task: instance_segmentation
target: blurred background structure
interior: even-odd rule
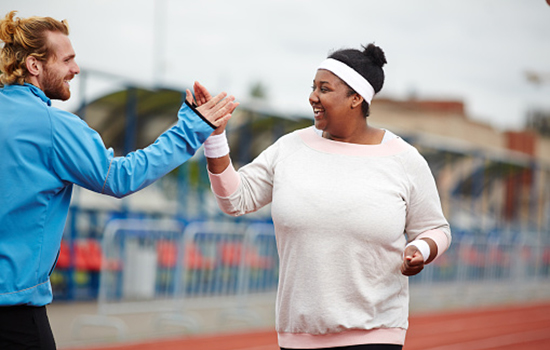
[[[443,207],[454,234],[451,250],[411,280],[411,312],[452,309],[550,299],[550,44],[550,6],[543,0],[436,1],[432,0],[382,2],[370,0],[338,2],[319,0],[260,2],[249,0],[196,2],[169,0],[72,1],[66,0],[1,1],[2,15],[15,8],[22,17],[36,15],[69,19],[72,40],[82,72],[74,81],[72,100],[55,106],[75,112],[102,135],[105,144],[121,156],[152,143],[160,133],[171,126],[193,78],[198,80],[214,92],[223,90],[235,95],[241,103],[227,129],[235,167],[247,163],[283,134],[313,124],[307,99],[314,70],[330,50],[375,42],[387,52],[386,86],[373,103],[369,122],[398,134],[419,149],[429,163],[438,184]],[[238,219],[221,214],[210,191],[204,156],[200,150],[190,161],[147,188],[120,201],[76,187],[56,269],[51,277],[55,298],[51,310],[53,326],[60,346],[116,340],[271,326],[278,265],[269,209]],[[70,324],[55,310],[71,313]]]

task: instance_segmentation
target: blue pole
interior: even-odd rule
[[[125,155],[135,150],[136,148],[137,119],[137,89],[133,87],[128,87],[127,91],[126,108],[126,125],[125,129],[124,150]]]

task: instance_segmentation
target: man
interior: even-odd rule
[[[1,81],[4,86],[0,92],[0,349],[55,349],[55,343],[44,306],[52,302],[52,293],[49,276],[55,265],[70,202],[73,184],[101,193],[120,198],[142,189],[189,159],[218,125],[226,122],[237,105],[233,97],[224,98],[226,93],[219,94],[208,103],[195,108],[189,91],[188,98],[179,111],[177,124],[159,137],[154,144],[123,157],[115,157],[112,149],[106,149],[100,136],[78,117],[70,113],[51,107],[51,99],[67,100],[70,96],[70,82],[80,70],[75,60],[75,53],[69,39],[67,23],[47,17],[14,18],[16,11],[11,11],[0,23],[0,39],[4,44],[0,52]],[[195,91],[206,90],[199,84],[195,84]]]

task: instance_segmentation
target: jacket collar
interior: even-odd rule
[[[3,88],[6,89],[27,89],[31,91],[32,93],[38,97],[49,106],[51,106],[51,99],[47,97],[43,91],[37,87],[33,85],[28,83],[24,83],[23,85],[15,84],[11,85],[7,85]]]

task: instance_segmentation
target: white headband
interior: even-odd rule
[[[375,94],[374,88],[370,84],[367,80],[353,69],[347,65],[335,59],[329,58],[322,62],[318,68],[328,70],[337,76],[349,85],[353,89],[364,98],[366,102],[370,104]]]

